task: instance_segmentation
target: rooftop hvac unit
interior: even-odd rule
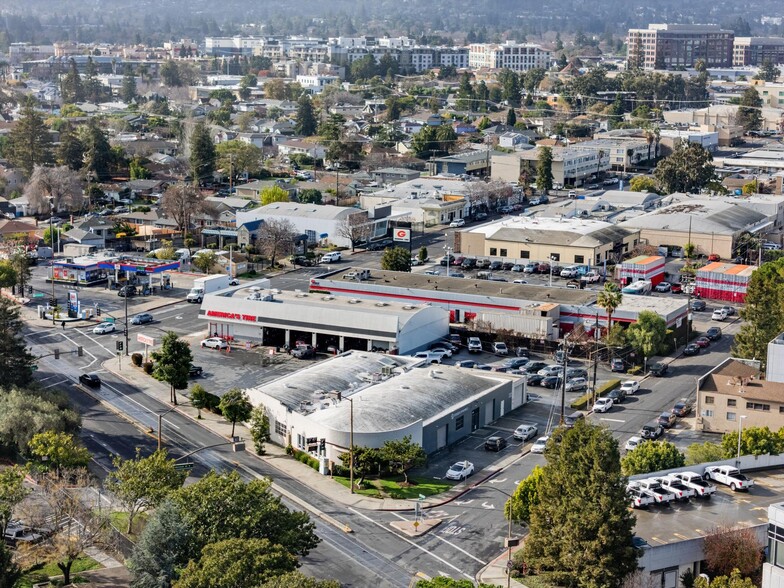
[[[393,374],[393,367],[391,366],[383,365],[381,369],[381,374],[385,376],[392,376]]]
[[[359,299],[353,298],[348,300],[349,304],[357,304],[361,302]]]
[[[327,295],[327,296],[322,297],[322,300],[327,301],[331,301],[335,299],[335,297],[331,295]]]
[[[383,307],[388,306],[388,303],[386,302],[377,302],[375,305],[378,307]]]

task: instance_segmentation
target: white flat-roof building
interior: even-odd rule
[[[579,145],[565,147],[552,147],[552,168],[553,182],[565,185],[581,185],[590,177],[609,170],[611,150],[608,146],[606,150],[587,148],[583,148]],[[538,146],[534,149],[507,154],[494,154],[491,158],[491,179],[507,182],[518,182],[523,171],[527,169],[530,177],[536,177],[536,167],[542,146]]]
[[[503,44],[476,43],[469,45],[468,59],[469,67],[473,69],[485,68],[496,69],[510,69],[514,71],[527,71],[534,68],[549,69],[552,59],[551,52],[544,49],[538,45],[523,43],[517,43],[513,41],[507,41]]]

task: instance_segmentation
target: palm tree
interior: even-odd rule
[[[612,326],[612,316],[615,311],[620,305],[623,297],[619,287],[616,283],[610,282],[605,282],[603,291],[600,291],[597,297],[597,304],[604,309],[607,314],[608,320],[608,333]]]

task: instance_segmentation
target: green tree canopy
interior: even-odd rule
[[[42,116],[35,110],[33,101],[30,97],[24,104],[20,118],[9,134],[9,140],[4,150],[6,156],[13,165],[23,170],[28,177],[32,174],[35,165],[46,165],[52,161],[51,138]]]
[[[135,75],[133,71],[133,67],[129,64],[125,64],[124,69],[123,78],[121,88],[120,97],[124,103],[131,103],[137,96],[137,92]]]
[[[258,406],[252,410],[250,418],[250,430],[255,449],[257,454],[262,455],[266,454],[265,445],[270,439],[270,419],[264,406]]]
[[[79,128],[79,139],[84,149],[83,160],[84,163],[82,169],[86,172],[91,172],[95,181],[102,181],[108,179],[111,174],[111,167],[114,157],[112,150],[106,135],[100,127],[96,118],[91,118],[88,124]]]
[[[677,192],[690,193],[697,193],[715,178],[715,168],[712,162],[712,154],[700,145],[693,143],[680,143],[670,155],[659,162],[654,173],[654,177],[665,195]]]
[[[686,448],[685,457],[686,458],[685,465],[695,465],[717,461],[725,459],[726,455],[722,446],[719,443],[705,442],[703,443],[695,443],[691,444]]]
[[[520,482],[512,496],[505,504],[505,517],[514,521],[529,523],[531,510],[539,503],[539,489],[544,470],[538,464],[527,477]]]
[[[381,449],[381,456],[383,461],[387,462],[391,471],[396,472],[404,476],[404,482],[408,482],[407,472],[411,469],[418,466],[423,465],[426,459],[426,454],[421,446],[413,442],[409,434],[402,439],[385,441]]]
[[[204,122],[198,122],[194,127],[190,139],[190,156],[189,160],[191,176],[195,185],[198,185],[205,181],[211,180],[215,171],[216,157],[216,149],[209,131]]]
[[[299,192],[298,197],[299,201],[303,203],[316,204],[321,205],[323,196],[321,191],[317,189],[306,189]]]
[[[341,588],[340,582],[333,580],[321,580],[306,576],[300,572],[295,571],[270,579],[257,588]]]
[[[280,545],[275,545],[266,539],[247,538],[247,539],[234,538],[208,544],[204,547],[199,560],[191,560],[183,571],[177,584],[177,588],[254,588],[269,579],[295,570],[297,566],[297,559]]]
[[[187,389],[190,366],[193,359],[189,344],[178,337],[176,333],[169,331],[164,335],[159,349],[151,353],[155,363],[153,377],[170,385],[170,401],[176,405],[176,390],[182,390]]]
[[[660,471],[685,466],[685,457],[673,443],[662,441],[652,441],[648,440],[638,445],[634,450],[627,453],[621,460],[621,468],[624,475],[629,476]]]
[[[755,86],[749,86],[744,92],[740,99],[740,106],[737,112],[737,121],[744,129],[747,132],[760,129],[763,121],[761,111],[763,102]]]
[[[757,77],[767,82],[775,82],[781,74],[781,70],[775,66],[770,59],[764,59],[759,69]]]
[[[290,199],[288,191],[276,185],[273,185],[263,189],[260,195],[262,206],[277,202],[288,202]]]
[[[734,568],[730,576],[718,576],[709,581],[702,577],[697,577],[694,582],[694,588],[755,588],[756,585],[750,577],[743,577],[738,569]]]
[[[77,171],[81,169],[84,163],[85,148],[78,136],[70,124],[65,124],[60,130],[60,141],[57,149],[56,158],[57,165],[66,166],[72,170]]]
[[[552,149],[549,147],[539,147],[536,170],[536,185],[537,189],[544,192],[552,190],[553,184],[552,162],[553,160]]]
[[[217,255],[211,251],[205,251],[195,255],[192,259],[192,265],[204,273],[208,274],[211,273],[217,261]]]
[[[105,485],[120,502],[128,513],[127,533],[131,533],[134,519],[138,513],[157,507],[175,490],[181,487],[187,476],[186,472],[175,469],[175,460],[169,458],[165,450],[159,450],[147,457],[141,457],[141,450],[137,448],[136,458],[125,460],[118,456],[113,459],[114,471],[110,472]]]
[[[564,586],[621,586],[625,578],[637,568],[637,553],[632,544],[634,517],[627,507],[626,479],[621,473],[618,445],[609,430],[579,420],[572,429],[556,429],[545,454],[546,461],[539,489],[539,501],[531,511],[530,532],[524,548],[524,556],[530,567],[550,582]]]
[[[629,185],[631,191],[636,192],[648,192],[657,193],[657,185],[655,179],[649,176],[643,175],[639,175],[632,178]]]
[[[774,261],[764,263],[752,275],[748,286],[744,305],[739,312],[743,322],[733,344],[733,353],[736,357],[760,360],[765,370],[768,343],[784,330],[784,257]]]
[[[623,296],[619,287],[615,282],[605,282],[603,289],[599,293],[597,297],[597,305],[604,309],[608,318],[608,328],[612,329],[612,316],[617,308],[620,306]]]
[[[52,431],[47,431],[34,435],[30,441],[28,451],[35,460],[38,466],[60,472],[64,470],[82,467],[86,467],[90,459],[90,453],[85,447],[81,446],[76,438],[69,433]]]
[[[742,455],[752,455],[756,456],[765,455],[777,455],[784,452],[784,428],[775,433],[766,426],[764,427],[747,427],[742,430],[740,451]],[[738,431],[732,431],[722,435],[721,446],[724,451],[724,458],[729,458],[737,455],[738,445]]]
[[[664,349],[667,330],[666,321],[658,314],[652,311],[644,310],[639,313],[637,321],[628,327],[626,333],[626,340],[639,353],[646,357],[650,357],[659,353]]]
[[[217,162],[217,166],[229,175],[235,180],[240,172],[245,172],[250,175],[257,175],[261,169],[262,161],[262,152],[260,148],[254,145],[237,140],[232,140],[219,143],[216,147]]]
[[[76,432],[81,424],[80,415],[70,408],[67,398],[47,391],[27,391],[12,387],[0,394],[0,443],[12,447],[16,447],[20,452],[25,453],[32,438],[37,434],[45,432]],[[5,372],[9,377],[12,372]]]
[[[222,415],[228,419],[232,424],[232,429],[231,436],[234,437],[236,423],[246,421],[250,419],[252,413],[253,407],[249,400],[248,395],[242,390],[238,388],[232,388],[225,393],[221,398],[219,406]]]
[[[308,94],[303,93],[298,100],[297,105],[297,110],[295,131],[300,135],[307,136],[313,136],[317,131],[318,126],[312,101]]]
[[[11,466],[0,470],[0,534],[4,533],[12,517],[15,508],[31,491],[24,484],[26,473],[24,469],[19,466]]]
[[[411,256],[407,248],[399,247],[388,247],[383,252],[381,260],[381,268],[388,271],[395,271],[406,272],[410,271],[411,265]]]

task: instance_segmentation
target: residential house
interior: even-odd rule
[[[257,201],[261,201],[261,193],[266,189],[272,187],[280,187],[288,192],[290,198],[294,198],[298,188],[293,184],[278,180],[256,180],[235,187],[235,192],[238,197],[251,199]]]
[[[396,184],[415,179],[420,177],[421,173],[416,170],[405,168],[382,168],[370,172],[373,179],[380,184]]]
[[[103,236],[94,232],[80,228],[73,228],[63,234],[63,242],[75,243],[80,245],[94,247],[97,249],[103,249],[105,246],[105,240]]]
[[[47,227],[40,226],[20,220],[15,220],[5,219],[0,221],[0,239],[5,240],[12,239],[16,239],[22,236],[29,240],[34,239],[40,232],[41,236]]]
[[[260,235],[264,221],[260,219],[257,220],[247,221],[237,227],[237,244],[241,247],[252,245],[256,242]]]
[[[314,142],[301,139],[289,139],[278,144],[278,150],[279,154],[287,156],[298,155],[303,155],[315,159],[323,159],[326,153],[326,149],[321,145]]]

